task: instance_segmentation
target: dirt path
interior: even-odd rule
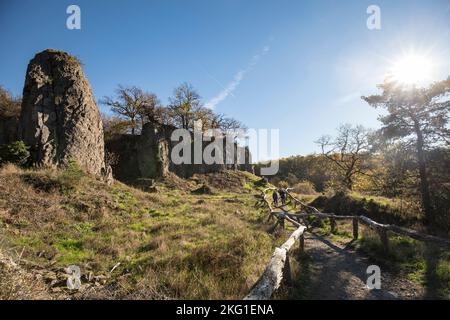
[[[366,287],[366,281],[369,276],[366,272],[368,266],[374,264],[370,259],[355,251],[351,242],[344,244],[335,243],[319,236],[308,232],[305,236],[305,248],[307,255],[299,259],[299,276],[294,280],[293,299],[351,300],[364,299],[421,299],[424,293],[423,288],[399,275],[390,273],[381,267],[381,290],[371,290]]]

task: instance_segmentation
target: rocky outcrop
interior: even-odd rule
[[[117,157],[118,161],[113,166],[114,177],[120,180],[127,182],[142,178],[147,179],[162,177],[168,173],[170,164],[169,155],[169,142],[166,138],[166,133],[163,127],[156,127],[148,123],[143,126],[141,135],[123,135],[117,136],[107,142],[107,148],[109,152]]]
[[[138,165],[140,169],[142,178],[164,177],[169,171],[169,145],[164,132],[161,128],[156,127],[149,123],[144,125],[140,138],[140,150],[144,150],[146,152],[138,152]]]
[[[205,162],[198,164],[194,164],[194,155],[195,149],[193,136],[190,148],[190,153],[191,157],[190,164],[176,164],[171,159],[172,152],[178,142],[171,141],[171,135],[176,128],[171,126],[163,125],[154,126],[151,122],[144,125],[141,135],[119,135],[107,142],[107,150],[119,158],[117,162],[113,167],[114,177],[125,182],[135,181],[137,179],[150,179],[164,177],[169,171],[182,178],[189,178],[196,174],[202,174],[219,172],[227,170],[237,170],[253,172],[253,166],[251,162],[251,155],[247,147],[240,147],[235,142],[228,144],[224,141],[221,152],[225,163],[228,156],[231,159],[230,164],[224,163],[220,163],[206,164]],[[212,141],[203,141],[201,146],[203,152]]]
[[[20,120],[19,136],[30,147],[31,159],[34,164],[41,166],[64,166],[74,160],[88,173],[99,175],[105,171],[103,129],[99,112],[90,85],[83,72],[78,60],[64,52],[52,50],[45,50],[34,57],[29,63],[26,75]]]

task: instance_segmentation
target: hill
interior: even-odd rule
[[[154,183],[148,192],[116,182],[111,186],[82,172],[73,164],[64,170],[38,169],[22,169],[8,164],[0,170],[0,275],[0,298],[59,298],[88,299],[92,298],[113,299],[123,298],[140,299],[239,299],[245,295],[261,273],[272,252],[273,242],[262,223],[267,216],[254,206],[258,178],[250,173],[229,171],[208,175],[197,175],[187,181],[175,177]],[[82,287],[75,294],[66,288],[66,269],[70,265],[80,266]],[[193,191],[207,186],[208,194]],[[12,275],[21,281],[11,280]]]

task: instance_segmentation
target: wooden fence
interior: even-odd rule
[[[336,220],[351,220],[353,227],[353,238],[358,240],[359,232],[359,224],[362,223],[377,232],[384,247],[385,252],[389,252],[389,231],[400,235],[407,236],[420,241],[431,242],[446,248],[450,248],[450,240],[412,230],[394,225],[381,224],[365,216],[343,215],[336,215],[332,213],[323,213],[313,207],[308,205],[297,198],[291,193],[289,188],[285,190],[294,203],[294,207],[300,206],[300,212],[292,213],[286,211],[283,207],[279,207],[280,211],[275,211],[271,204],[267,199],[267,192],[271,190],[278,190],[275,188],[268,188],[263,191],[261,195],[263,203],[269,210],[268,222],[271,218],[276,218],[276,222],[273,229],[279,226],[284,229],[286,221],[292,224],[297,228],[283,245],[276,248],[269,263],[264,272],[244,300],[265,300],[270,299],[272,295],[280,286],[283,279],[289,283],[290,281],[290,266],[288,252],[298,240],[299,241],[300,251],[304,252],[304,233],[308,230],[307,217],[316,217],[320,219],[330,219],[331,232],[335,233],[337,227]]]

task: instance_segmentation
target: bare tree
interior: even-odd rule
[[[215,129],[219,129],[223,131],[224,134],[232,134],[238,130],[241,129],[245,131],[247,128],[239,121],[231,117],[227,117],[226,115],[219,113],[217,114],[213,113],[211,120],[211,128]]]
[[[159,124],[164,122],[166,110],[165,109],[156,95],[152,93],[143,93],[142,103],[139,109],[139,116],[141,120],[142,125],[148,122],[155,124]]]
[[[323,155],[337,167],[342,174],[345,186],[350,190],[352,190],[355,176],[366,173],[367,167],[365,162],[370,151],[369,136],[368,130],[361,126],[353,126],[349,124],[339,126],[338,135],[334,138],[330,136],[323,136],[315,142],[320,145]]]
[[[116,97],[104,97],[100,102],[110,107],[112,111],[129,122],[131,129],[131,133],[134,135],[137,129],[146,122],[159,122],[162,117],[163,110],[158,99],[155,94],[145,92],[136,86],[126,87],[119,85],[116,91]]]

